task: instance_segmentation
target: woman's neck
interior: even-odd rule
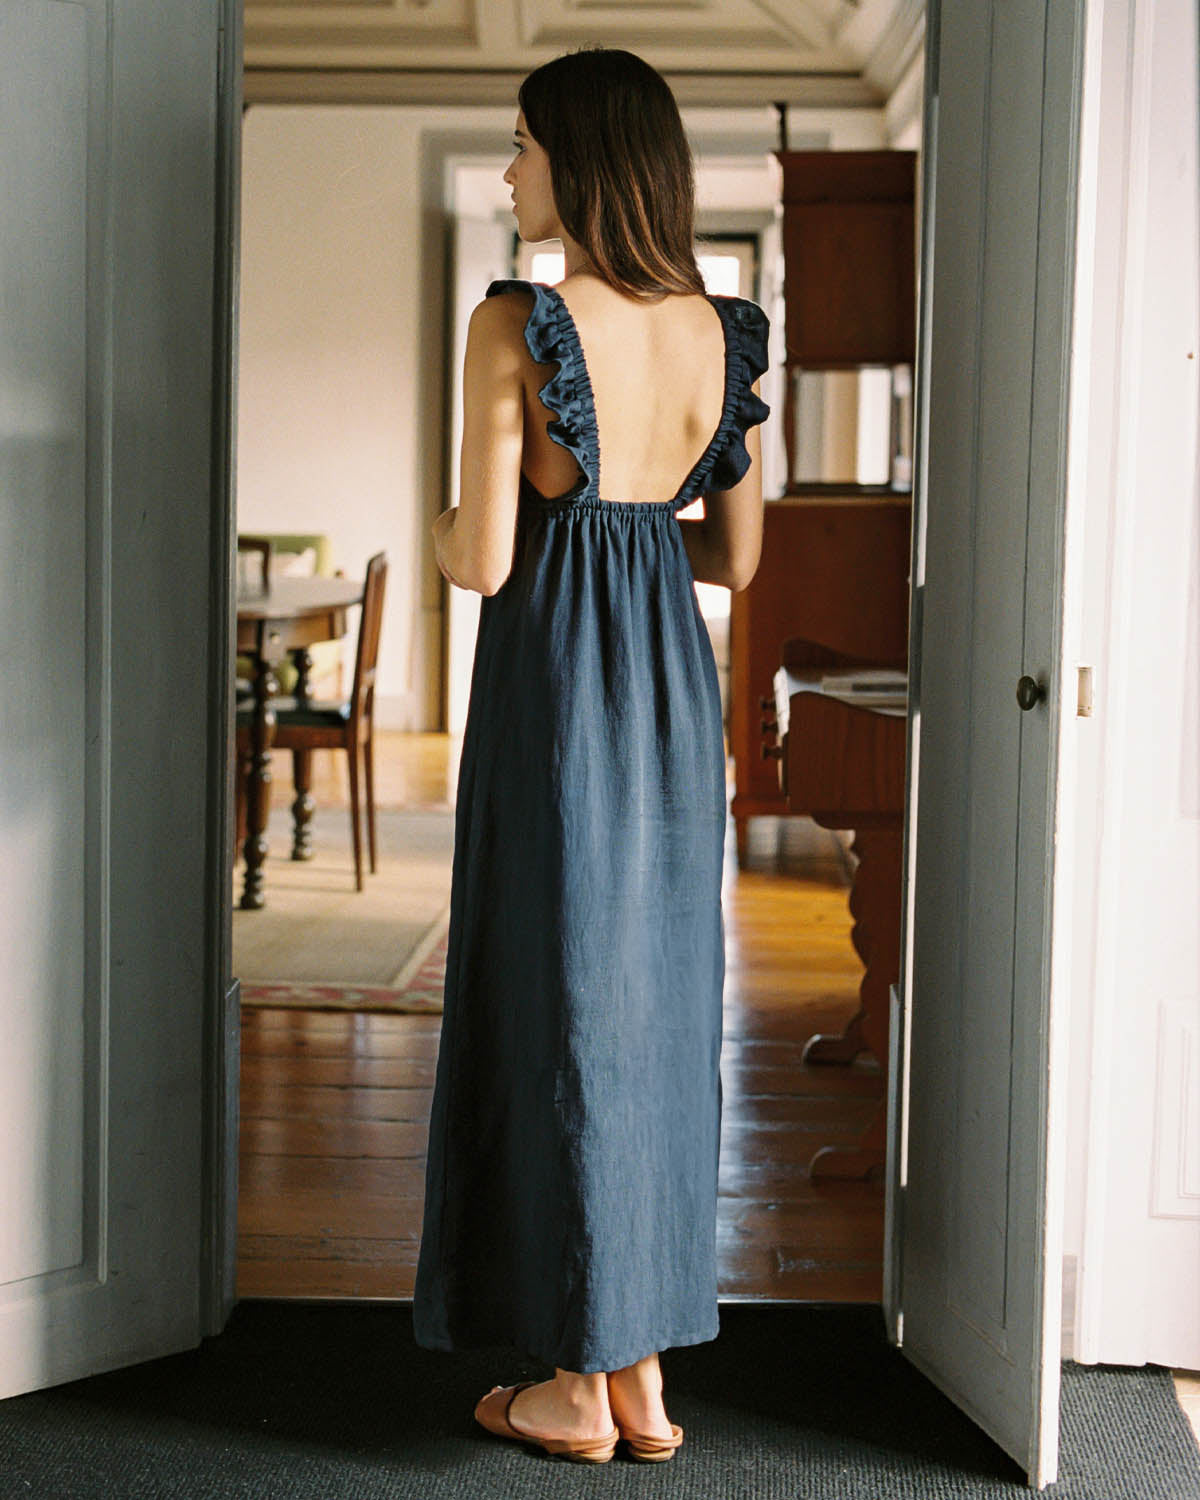
[[[565,263],[565,275],[569,276],[594,270],[590,259],[586,252],[580,245],[564,232],[561,237],[564,249]]]

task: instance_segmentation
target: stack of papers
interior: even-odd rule
[[[907,673],[903,671],[883,669],[862,670],[825,673],[820,677],[819,691],[846,701],[850,701],[868,707],[903,708],[907,701]]]

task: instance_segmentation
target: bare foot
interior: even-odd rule
[[[657,1353],[625,1368],[608,1374],[608,1393],[612,1417],[619,1426],[651,1437],[668,1438],[672,1436],[672,1425],[666,1413],[662,1393],[662,1376]]]
[[[611,1432],[614,1424],[608,1400],[604,1374],[585,1376],[559,1371],[555,1378],[531,1386],[515,1395],[509,1409],[509,1422],[519,1431],[534,1437],[575,1439],[605,1436]]]

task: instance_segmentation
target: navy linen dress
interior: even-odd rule
[[[621,1368],[666,1347],[706,1342],[718,1334],[715,1230],[721,1095],[722,996],[725,962],[721,886],[726,815],[725,762],[718,676],[675,511],[707,490],[731,488],[750,466],[743,434],[769,413],[750,385],[766,369],[767,318],[753,302],[710,296],[725,331],[724,412],[710,444],[673,501],[601,500],[596,487],[599,455],[593,400],[577,332],[563,298],[547,285],[505,281],[487,291],[533,294],[524,338],[535,362],[558,368],[541,390],[551,437],[575,455],[582,476],[567,494],[549,501],[522,479],[512,571],[498,592],[482,600],[459,775],[444,1011],[432,1104],[423,1225],[412,1314],[416,1342],[436,1350],[510,1344],[552,1365],[583,1373]]]

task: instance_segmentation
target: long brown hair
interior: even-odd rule
[[[599,276],[619,290],[647,299],[670,293],[702,293],[705,287],[694,256],[694,166],[676,102],[664,78],[640,57],[620,49],[592,48],[565,54],[537,68],[523,81],[517,97],[529,131],[548,154],[554,199],[563,227],[587,254]]]

